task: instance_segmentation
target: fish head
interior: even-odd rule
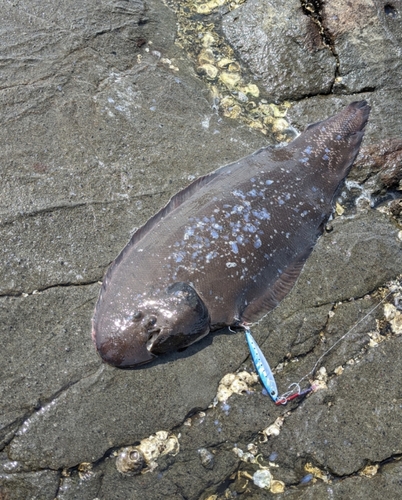
[[[130,367],[147,363],[151,361],[160,354],[186,347],[207,334],[210,328],[210,319],[208,311],[204,303],[192,286],[186,283],[177,282],[163,290],[158,290],[144,295],[138,300],[126,304],[120,311],[102,310],[102,300],[100,300],[93,319],[93,336],[98,352],[104,361],[114,366],[121,367]]]

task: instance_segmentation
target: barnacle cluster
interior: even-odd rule
[[[261,90],[245,71],[237,60],[233,49],[217,31],[213,16],[209,16],[217,9],[233,10],[241,5],[245,0],[210,0],[206,2],[202,2],[195,0],[165,0],[166,4],[175,12],[178,20],[176,41],[190,56],[193,60],[198,74],[205,80],[210,89],[215,107],[226,117],[238,120],[259,131],[266,135],[273,134],[278,141],[285,142],[294,137],[294,131],[290,127],[286,117],[287,111],[290,106],[288,102],[278,105],[269,102],[261,96]]]
[[[256,373],[250,373],[246,371],[242,371],[237,373],[229,373],[224,376],[221,380],[218,387],[216,398],[215,398],[217,402],[226,402],[227,400],[233,393],[240,394],[246,393],[252,391],[251,387],[258,382],[258,377]]]
[[[383,319],[376,320],[377,328],[375,331],[369,333],[370,338],[369,347],[374,347],[392,335],[402,335],[402,276],[399,276],[398,278],[390,282],[387,288],[382,289],[382,294],[385,295],[386,300],[383,306]]]
[[[270,466],[276,466],[272,463],[269,463],[269,467],[261,463],[262,455],[259,455],[258,447],[254,443],[250,443],[247,447],[248,452],[245,452],[236,446],[232,450],[240,460],[244,462],[258,465],[258,469],[251,475],[246,471],[237,471],[242,477],[242,479],[247,481],[252,480],[255,485],[262,489],[267,490],[274,494],[283,492],[286,484],[279,480],[275,480],[270,470]]]
[[[310,463],[306,463],[304,467],[305,471],[313,476],[313,478],[319,479],[326,483],[328,483],[330,478],[328,474],[317,467]]]
[[[158,465],[156,461],[158,457],[169,454],[176,455],[179,451],[180,447],[178,439],[174,434],[170,434],[166,431],[158,431],[153,435],[142,440],[139,445],[124,447],[117,452],[116,465],[117,470],[123,474],[136,474],[148,472],[152,472],[156,469]]]

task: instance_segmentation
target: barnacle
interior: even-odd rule
[[[258,378],[257,374],[243,371],[236,374],[230,373],[224,376],[221,380],[219,384],[216,398],[217,402],[225,402],[233,393],[240,394],[250,391],[252,386],[258,382]]]
[[[167,454],[176,455],[179,451],[180,447],[178,439],[174,434],[170,434],[165,431],[158,431],[153,435],[142,440],[138,446],[130,446],[123,448],[118,452],[116,460],[116,466],[119,472],[137,474],[147,472],[151,472],[157,468],[157,458]]]
[[[253,481],[255,485],[263,489],[268,489],[270,488],[272,479],[272,475],[268,469],[259,469],[254,473],[253,477]]]
[[[214,465],[214,456],[210,451],[205,448],[201,448],[197,450],[200,458],[201,464],[207,469],[212,469]]]
[[[324,472],[317,467],[314,466],[310,463],[306,463],[304,467],[305,471],[311,474],[316,478],[320,479],[326,483],[330,482],[329,481],[329,476]]]
[[[145,460],[141,450],[136,447],[131,446],[121,449],[116,459],[116,467],[118,471],[124,474],[129,473],[137,474],[141,472],[145,465]]]
[[[270,425],[266,428],[260,432],[263,436],[261,439],[261,442],[265,442],[267,441],[269,436],[278,436],[279,434],[284,421],[284,417],[282,416],[276,419],[274,423]]]

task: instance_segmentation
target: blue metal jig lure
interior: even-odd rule
[[[292,384],[293,389],[278,397],[278,390],[274,376],[268,362],[252,335],[249,329],[245,327],[245,333],[250,352],[257,372],[266,390],[276,405],[284,405],[288,402],[295,399],[306,395],[315,389],[313,385],[308,388],[301,391],[299,384]]]
[[[256,370],[266,390],[275,403],[278,399],[278,392],[277,387],[274,376],[270,367],[266,359],[258,345],[251,334],[250,330],[247,328],[245,328],[245,332],[246,338],[254,364],[255,364]]]

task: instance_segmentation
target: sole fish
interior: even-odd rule
[[[311,125],[289,145],[281,148],[267,147],[198,179],[174,196],[169,203],[134,234],[130,241],[106,272],[93,318],[92,334],[97,349],[103,360],[114,366],[125,367],[147,363],[160,354],[188,346],[214,330],[227,326],[237,327],[255,322],[279,304],[292,288],[333,210],[333,199],[341,183],[348,173],[359,150],[370,111],[367,101],[353,102],[334,117]]]

